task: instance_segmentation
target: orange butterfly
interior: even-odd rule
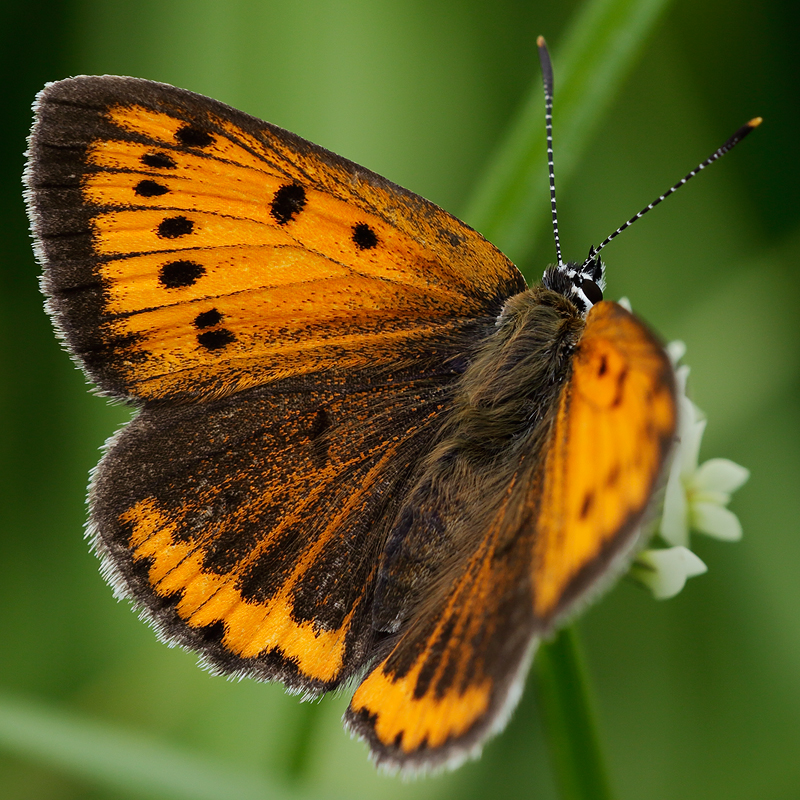
[[[139,411],[110,441],[90,486],[90,530],[104,573],[118,593],[130,598],[165,639],[196,651],[214,672],[272,680],[313,696],[360,678],[344,723],[367,741],[378,764],[411,770],[453,763],[476,750],[512,709],[536,642],[626,564],[673,439],[676,417],[672,367],[660,344],[643,323],[619,305],[602,299],[603,265],[594,250],[585,262],[548,266],[542,285],[529,288],[515,266],[479,234],[429,202],[318,146],[205,97],[158,83],[122,77],[80,77],[49,84],[38,96],[25,181],[48,311],[71,353],[104,394],[131,402]],[[552,78],[543,52],[550,119]]]

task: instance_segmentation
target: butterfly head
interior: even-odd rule
[[[585,316],[592,307],[603,299],[603,292],[605,288],[605,266],[593,247],[590,247],[588,258],[583,263],[571,262],[557,264],[548,266],[544,273],[542,282],[544,287],[561,294],[572,302],[579,310]]]

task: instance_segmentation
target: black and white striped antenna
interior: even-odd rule
[[[558,228],[554,168],[552,117],[554,82],[552,65],[544,37],[540,35],[537,39],[537,45],[541,66],[545,97],[547,153],[549,176],[552,219],[558,266],[563,266]]]
[[[614,231],[596,247],[591,247],[588,256],[580,268],[581,273],[594,260],[599,252],[623,231],[684,185],[693,177],[724,155],[763,122],[760,116],[749,121],[735,132],[724,144],[677,183]],[[541,65],[545,96],[547,149],[552,218],[558,265],[563,267],[557,219],[554,169],[552,123],[553,91],[554,82],[552,64],[544,37],[540,35],[537,39],[537,46]]]
[[[757,117],[749,121],[735,132],[724,144],[677,183],[614,231],[596,247],[592,248],[584,264],[588,264],[599,252],[623,231],[688,182],[693,177],[727,153],[753,130],[761,124],[763,118]]]

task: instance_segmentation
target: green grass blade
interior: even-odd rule
[[[321,707],[319,703],[311,701],[301,703],[296,712],[295,719],[297,725],[286,762],[286,773],[294,783],[301,783],[306,777],[313,763],[315,736],[321,720]]]
[[[593,133],[635,64],[648,37],[671,0],[589,0],[582,7],[553,54],[555,79],[554,130],[557,183],[560,189],[569,181]],[[533,250],[537,233],[549,215],[545,213],[548,208],[544,106],[541,78],[536,75],[523,106],[482,179],[477,185],[463,218],[518,263]]]
[[[612,795],[597,728],[586,668],[575,628],[572,626],[561,630],[554,640],[541,645],[536,658],[536,673],[539,691],[538,695],[545,735],[561,800],[611,800]]]
[[[41,764],[77,779],[129,796],[174,798],[182,800],[298,800],[307,798],[257,774],[248,774],[244,769],[221,764],[199,754],[189,754],[147,737],[136,735],[107,724],[6,695],[0,695],[0,748],[7,753]]]

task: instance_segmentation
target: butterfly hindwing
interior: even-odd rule
[[[529,569],[532,546],[530,531],[519,531],[519,537],[511,542],[504,527],[505,516],[512,512],[525,475],[517,474],[509,491],[499,498],[485,498],[494,509],[486,527],[459,538],[463,548],[457,564],[450,563],[439,580],[429,586],[429,593],[403,628],[393,649],[372,669],[357,688],[346,715],[347,725],[368,742],[378,765],[410,772],[455,765],[477,750],[490,732],[500,728],[518,699],[524,669],[531,655],[535,627]],[[478,507],[475,499],[466,498],[466,504],[472,512]]]
[[[113,441],[95,473],[90,494],[91,529],[106,572],[121,594],[133,598],[166,639],[194,649],[217,671],[284,681],[288,687],[317,693],[339,684],[368,660],[372,641],[372,598],[381,548],[409,479],[441,419],[450,377],[445,374],[388,383],[376,377],[345,380],[303,378],[205,403],[144,409]]]
[[[499,251],[458,220],[425,200],[348,161],[276,127],[191,92],[134,78],[80,77],[49,85],[39,94],[26,174],[27,194],[51,311],[71,349],[101,388],[111,394],[154,400],[215,397],[295,375],[448,357],[451,337],[469,327],[475,317],[496,316],[505,297],[525,287],[521,275]]]
[[[597,590],[602,576],[629,556],[651,495],[663,467],[675,429],[675,403],[671,367],[662,347],[638,320],[615,303],[596,304],[584,322],[549,292],[538,290],[509,312],[496,341],[489,342],[460,380],[454,405],[468,393],[472,411],[453,415],[398,519],[405,524],[399,542],[390,538],[376,592],[376,627],[398,631],[395,643],[357,688],[346,716],[349,726],[368,741],[379,764],[411,771],[456,763],[477,749],[490,732],[499,728],[518,697],[521,679],[536,642],[583,599]],[[421,593],[412,576],[426,570],[411,565],[420,555],[437,566]],[[506,437],[507,447],[476,455],[474,442],[488,443]],[[529,353],[541,372],[533,375],[521,355]],[[594,504],[584,498],[601,492],[611,496]]]

